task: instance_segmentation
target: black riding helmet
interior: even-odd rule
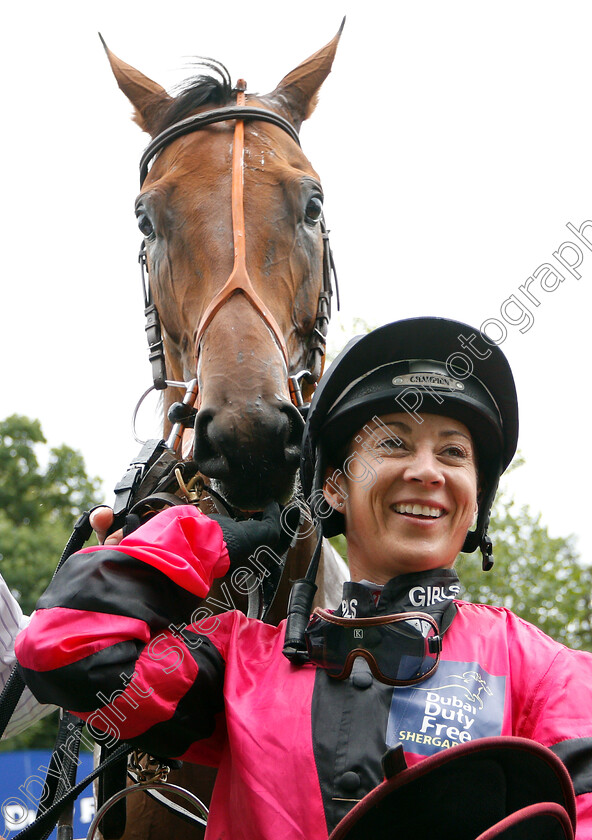
[[[329,537],[345,531],[344,516],[323,501],[322,490],[327,470],[342,468],[344,450],[356,433],[375,416],[406,411],[419,423],[423,414],[439,414],[461,420],[471,432],[476,448],[480,481],[479,510],[475,530],[468,533],[463,548],[468,553],[481,548],[484,570],[492,567],[491,542],[487,534],[490,512],[500,477],[511,461],[516,449],[518,433],[517,397],[510,367],[502,351],[479,331],[463,323],[443,318],[423,317],[394,322],[351,340],[324,375],[315,392],[308,412],[303,439],[301,462],[301,484],[318,526],[319,539],[305,578],[294,583],[289,604],[284,653],[292,662],[305,662],[304,633],[316,589],[315,580],[321,549],[321,535]]]
[[[445,415],[461,421],[469,428],[475,442],[480,478],[479,514],[475,530],[468,533],[463,550],[470,552],[481,546],[485,557],[491,551],[486,537],[490,511],[501,474],[509,464],[516,450],[518,430],[517,398],[511,369],[502,351],[480,332],[463,323],[442,318],[424,317],[394,322],[351,340],[324,376],[313,397],[304,432],[301,465],[302,487],[307,498],[318,498],[327,467],[341,468],[340,454],[353,437],[373,416],[405,411],[419,423],[422,413]],[[342,513],[316,504],[324,536],[333,536],[344,531],[345,523]]]

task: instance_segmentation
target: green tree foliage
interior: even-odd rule
[[[65,445],[49,448],[38,420],[13,414],[0,422],[0,571],[26,615],[33,610],[38,599],[49,583],[79,512],[99,502],[100,479],[87,477],[82,454]],[[43,720],[20,735],[3,743],[3,749],[51,746],[55,737],[56,725],[53,716]]]
[[[99,479],[87,477],[82,454],[65,445],[48,449],[39,421],[17,415],[13,415],[0,422],[0,570],[26,613],[31,611],[50,579],[77,517],[82,510],[97,503],[100,486]]]
[[[83,458],[80,453],[65,445],[47,450],[46,442],[39,421],[18,415],[13,415],[0,422],[0,509],[6,519],[16,525],[36,525],[74,519],[85,506],[93,503],[99,491],[99,478],[90,479],[86,474]],[[45,467],[40,466],[40,456],[44,456],[47,463]]]
[[[516,614],[537,626],[550,636],[572,648],[592,651],[592,625],[591,618],[592,574],[590,569],[581,563],[572,537],[551,537],[540,516],[532,513],[527,506],[519,507],[507,494],[502,492],[496,499],[492,512],[490,534],[494,548],[494,568],[486,574],[481,569],[479,554],[461,555],[456,567],[464,589],[463,596],[466,600],[509,608]]]

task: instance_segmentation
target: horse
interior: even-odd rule
[[[301,410],[320,374],[331,295],[331,257],[322,212],[323,195],[319,177],[300,148],[298,135],[302,122],[314,112],[320,87],[331,70],[342,27],[334,38],[284,77],[269,95],[250,95],[241,79],[233,90],[227,69],[217,61],[206,59],[206,73],[189,81],[179,95],[172,97],[161,86],[115,56],[103,42],[116,82],[134,107],[134,121],[153,138],[141,161],[141,190],[134,207],[144,242],[141,258],[149,276],[146,304],[155,385],[163,390],[164,434],[176,436],[183,457],[193,461],[216,498],[235,511],[260,511],[271,499],[284,504],[294,497],[303,423]],[[202,829],[177,818],[151,799],[137,794],[129,798],[125,840],[148,840],[172,833],[179,840],[203,836]],[[312,550],[310,540],[295,540],[267,621],[277,624],[286,614],[290,581],[302,577]],[[335,605],[348,570],[327,542],[319,582],[319,604]],[[187,764],[170,774],[170,781],[208,798],[215,771]],[[193,428],[171,428],[182,400],[189,406]],[[186,395],[179,385],[191,381]]]

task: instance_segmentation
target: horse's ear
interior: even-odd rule
[[[285,76],[269,97],[275,104],[287,113],[298,131],[304,120],[311,116],[317,104],[319,90],[331,70],[339,41],[345,22],[344,18],[337,34],[329,43],[304,61],[295,69]]]
[[[109,61],[119,87],[135,108],[133,119],[139,125],[141,129],[153,135],[154,129],[163,110],[168,107],[172,100],[163,87],[120,59],[112,53],[99,33]]]

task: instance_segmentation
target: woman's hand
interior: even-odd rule
[[[276,502],[272,502],[267,505],[260,518],[253,518],[242,521],[236,521],[227,516],[219,515],[210,515],[209,518],[215,520],[221,528],[231,563],[236,563],[245,560],[259,547],[264,546],[272,550],[277,547],[282,534],[280,514],[280,507]]]
[[[90,523],[97,536],[99,544],[104,545],[116,545],[120,543],[123,537],[123,530],[120,529],[111,534],[107,533],[113,522],[113,512],[111,508],[107,506],[101,506],[94,509],[90,515]]]

